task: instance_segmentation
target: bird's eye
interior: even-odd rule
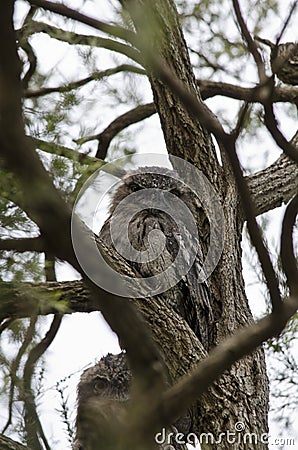
[[[107,387],[108,383],[108,381],[104,378],[97,377],[94,381],[93,387],[95,392],[100,392]]]
[[[170,190],[170,193],[174,194],[172,195],[180,196],[180,193],[178,189],[176,188],[174,188]]]
[[[130,185],[130,189],[133,191],[137,191],[140,190],[140,186],[139,185],[135,183],[131,183]]]

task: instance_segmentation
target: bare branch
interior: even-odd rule
[[[33,450],[32,447],[30,448],[27,446],[25,446],[16,441],[13,440],[2,434],[0,434],[0,444],[1,450]]]
[[[262,84],[266,82],[267,78],[265,70],[265,65],[260,54],[256,44],[251,35],[248,29],[241,12],[238,0],[233,0],[233,5],[234,9],[241,32],[247,44],[249,50],[255,60],[258,71],[259,79]]]
[[[290,8],[288,15],[278,36],[276,40],[275,47],[277,47],[288,25],[298,4],[298,1],[296,0],[295,0]]]
[[[30,143],[33,143],[34,147],[39,149],[45,152],[59,156],[62,156],[71,160],[80,162],[82,164],[97,166],[106,164],[105,162],[93,157],[91,157],[87,154],[81,153],[71,148],[52,142],[45,141],[31,136],[26,136]]]
[[[139,51],[128,45],[111,39],[102,38],[97,36],[77,34],[73,32],[65,31],[57,27],[40,22],[31,21],[29,26],[18,32],[26,36],[41,32],[46,33],[53,38],[67,43],[71,45],[84,45],[103,48],[122,54],[142,65],[142,60]]]
[[[250,88],[233,85],[228,83],[197,79],[197,82],[200,88],[201,95],[204,100],[213,97],[217,95],[224,96],[243,101],[264,103],[264,95],[263,86],[258,86]],[[272,95],[272,102],[289,102],[295,104],[298,102],[298,88],[292,87],[283,87],[275,86]]]
[[[29,66],[29,67],[23,78],[22,83],[24,89],[26,89],[28,85],[30,80],[34,74],[37,66],[37,59],[33,49],[28,40],[26,40],[20,44],[22,48],[26,53],[28,58]]]
[[[104,78],[124,71],[131,72],[139,74],[145,74],[144,70],[135,66],[127,64],[123,64],[114,68],[103,70],[105,71],[95,71],[89,76],[80,80],[75,81],[69,83],[65,85],[54,87],[44,87],[40,89],[36,90],[32,90],[28,89],[23,93],[26,98],[34,98],[42,96],[47,95],[54,92],[68,92],[72,90],[83,86],[92,81],[98,81]]]
[[[298,212],[298,194],[297,194],[292,200],[287,207],[284,217],[282,226],[281,245],[281,249],[280,253],[282,266],[285,274],[286,274],[287,282],[290,290],[290,294],[295,298],[296,297],[298,304],[298,273],[297,262],[293,246],[293,229],[295,224],[295,220]]]
[[[265,124],[271,135],[278,146],[292,159],[298,164],[298,152],[296,148],[289,142],[287,140],[281,132],[278,127],[277,121],[275,117],[272,102],[271,100],[264,103],[265,116],[264,118]]]
[[[135,41],[135,33],[122,27],[105,23],[97,19],[92,18],[85,15],[81,13],[62,4],[55,3],[44,0],[29,0],[29,3],[42,8],[85,24],[105,33],[109,34],[113,36],[127,41],[133,44]]]
[[[28,347],[32,341],[35,333],[35,329],[37,320],[37,315],[34,313],[30,318],[30,323],[28,327],[23,341],[20,347],[16,356],[11,365],[10,372],[10,386],[9,393],[8,414],[8,418],[2,432],[3,434],[11,424],[12,416],[12,410],[14,398],[14,394],[17,381],[17,373],[21,360],[25,353]]]
[[[35,364],[49,347],[53,341],[59,329],[63,317],[59,314],[55,314],[50,327],[44,338],[30,351],[24,368],[23,387],[23,398],[25,409],[25,429],[26,431],[28,444],[37,450],[43,448],[38,438],[38,435],[42,440],[45,449],[50,450],[50,447],[45,436],[36,408],[34,396],[31,385],[32,381],[32,377],[34,372]]]
[[[245,120],[249,107],[249,102],[246,101],[240,108],[239,113],[238,111],[237,122],[235,128],[231,131],[231,135],[232,135],[234,140],[236,141],[238,138],[244,126]]]
[[[78,144],[82,144],[91,140],[98,140],[98,149],[96,155],[97,158],[104,160],[106,156],[108,148],[113,138],[120,132],[126,128],[131,125],[139,122],[151,116],[156,113],[156,108],[154,103],[148,103],[150,104],[140,105],[116,118],[104,131],[98,134],[82,138],[75,141]]]
[[[263,101],[265,114],[265,124],[278,146],[290,157],[295,161],[298,162],[298,151],[288,142],[280,131],[274,114],[272,96],[274,88],[274,82],[273,78],[267,78],[265,70],[265,66],[256,44],[249,32],[246,24],[241,13],[238,0],[233,0],[234,8],[238,22],[249,49],[257,65],[260,83],[265,87],[267,85],[268,92]],[[292,9],[287,21],[291,16],[293,9]]]
[[[258,215],[280,206],[284,203],[287,203],[295,194],[298,190],[298,165],[286,155],[282,154],[274,163],[265,169],[248,177],[247,178],[247,183],[256,207],[256,214]],[[293,146],[298,147],[298,131],[291,141]]]

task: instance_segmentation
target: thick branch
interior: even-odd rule
[[[0,240],[0,251],[7,250],[11,250],[19,252],[25,252],[29,251],[40,252],[44,252],[45,250],[45,244],[44,240],[40,237],[35,237],[37,238],[28,238],[10,239],[6,239]]]
[[[0,434],[0,446],[1,450],[32,450],[32,449],[17,442],[7,437],[2,434]]]
[[[82,281],[74,281],[70,282],[49,282],[33,284],[28,282],[21,285],[10,283],[0,283],[1,300],[0,313],[1,319],[12,317],[16,318],[29,317],[35,314],[52,314],[58,312],[70,313],[73,312],[90,312],[98,310],[98,304],[93,298],[86,286]]]
[[[262,103],[264,99],[263,88],[258,89],[255,87],[248,88],[248,87],[237,86],[229,83],[219,82],[207,80],[197,79],[201,94],[203,99],[211,98],[218,95],[249,102],[258,102]],[[298,103],[298,88],[294,87],[275,87],[272,96],[272,102],[288,102],[296,104]]]
[[[298,164],[283,153],[274,163],[267,168],[259,172],[247,177],[248,186],[252,196],[256,207],[256,213],[259,215],[280,206],[284,203],[288,202],[298,190]],[[290,142],[298,149],[298,131]]]

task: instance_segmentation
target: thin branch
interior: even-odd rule
[[[277,47],[288,25],[296,8],[298,4],[298,0],[295,0],[292,5],[289,12],[287,17],[279,34],[277,38],[275,43],[275,47]]]
[[[22,38],[24,39],[20,39],[20,44],[23,49],[26,53],[28,58],[29,66],[29,68],[22,81],[23,88],[26,89],[28,86],[29,82],[35,71],[37,66],[37,59],[33,49],[28,39],[26,38]],[[26,27],[28,24],[33,18],[36,11],[36,7],[31,6],[23,22],[23,27]]]
[[[233,5],[237,20],[240,27],[241,32],[247,44],[249,50],[255,61],[258,71],[259,79],[262,84],[266,82],[267,78],[265,70],[265,65],[260,54],[256,44],[251,35],[248,29],[241,12],[238,0],[233,0]]]
[[[50,327],[44,338],[30,351],[24,369],[23,381],[25,412],[25,427],[27,435],[28,444],[37,450],[42,448],[38,438],[38,434],[41,437],[43,444],[47,450],[51,450],[44,433],[44,432],[36,410],[34,395],[31,387],[32,379],[36,363],[49,347],[53,341],[59,329],[63,317],[58,313],[54,317]]]
[[[273,108],[272,101],[271,100],[264,103],[264,109],[265,113],[264,120],[266,126],[277,145],[292,159],[298,164],[298,152],[296,148],[289,142],[287,140],[279,129],[275,116]]]
[[[103,38],[97,36],[77,34],[77,33],[66,31],[54,26],[41,22],[32,21],[29,26],[24,29],[19,30],[18,33],[25,36],[31,35],[37,33],[45,33],[53,38],[67,43],[71,45],[85,45],[102,48],[122,54],[142,65],[142,59],[139,51],[128,45],[111,39]]]
[[[249,107],[249,102],[245,102],[241,107],[237,117],[237,122],[235,127],[231,132],[231,134],[236,142],[244,126],[245,120]]]
[[[241,200],[241,204],[244,211],[248,229],[251,240],[255,248],[265,277],[271,300],[272,306],[274,312],[279,311],[282,307],[278,278],[277,277],[272,264],[269,253],[265,245],[260,228],[256,220],[256,210],[251,198],[250,194],[237,154],[233,135],[223,141],[224,148],[232,168],[234,176],[239,192]]]
[[[35,333],[35,329],[37,320],[37,315],[35,314],[30,317],[30,323],[26,331],[25,337],[20,347],[16,356],[11,365],[10,374],[10,384],[8,404],[8,418],[4,427],[1,433],[4,433],[10,425],[12,418],[12,411],[14,399],[14,395],[16,384],[18,379],[17,374],[21,360],[25,353],[28,347],[32,341]]]
[[[114,68],[108,69],[101,71],[95,71],[89,76],[80,80],[75,81],[61,86],[53,87],[44,87],[40,89],[36,90],[32,90],[28,89],[23,93],[26,98],[34,98],[50,94],[54,92],[68,92],[83,86],[92,81],[98,81],[104,78],[124,71],[129,72],[140,74],[145,74],[144,70],[135,66],[127,64],[123,64]]]
[[[23,78],[22,83],[24,89],[26,89],[28,86],[30,80],[34,74],[37,66],[37,58],[31,45],[28,40],[26,40],[20,43],[21,48],[24,50],[27,55],[28,60],[29,64],[29,67]]]
[[[29,251],[40,252],[44,252],[45,250],[45,242],[41,237],[37,237],[35,238],[28,238],[8,239],[4,239],[0,240],[0,251],[6,250],[7,251],[12,250],[18,252],[25,252]]]
[[[95,135],[89,136],[76,140],[75,142],[80,145],[91,140],[98,140],[98,149],[96,155],[97,158],[104,160],[106,156],[108,148],[112,140],[115,136],[126,128],[131,125],[139,122],[151,116],[156,113],[156,108],[154,103],[148,103],[150,104],[140,105],[121,115],[114,120],[109,125],[104,131],[100,133]]]
[[[62,4],[55,3],[44,0],[28,0],[30,4],[34,5],[58,14],[63,16],[87,25],[98,30],[111,35],[120,39],[125,40],[133,44],[135,41],[136,37],[135,33],[127,29],[121,27],[117,25],[111,25],[94,18],[92,18],[81,13]]]
[[[295,220],[298,212],[298,193],[289,204],[286,209],[284,217],[282,226],[281,243],[281,249],[280,254],[282,266],[287,279],[287,282],[290,290],[290,294],[298,299],[298,273],[297,262],[293,246],[293,229],[295,224]]]
[[[274,89],[274,82],[273,78],[267,78],[265,70],[265,66],[256,44],[249,32],[246,24],[241,13],[238,0],[233,0],[233,4],[237,19],[243,35],[247,43],[249,49],[257,65],[260,83],[267,87],[268,91],[264,98],[265,124],[278,146],[290,157],[295,161],[298,162],[298,151],[288,142],[280,131],[278,127],[276,118],[275,118],[272,101],[272,96]],[[289,20],[293,11],[291,9],[291,13],[288,18]]]
[[[47,153],[65,157],[74,161],[77,161],[83,164],[96,166],[105,164],[105,162],[98,159],[90,156],[87,154],[81,153],[69,147],[63,146],[59,144],[52,142],[45,141],[31,136],[26,136],[30,143],[33,143],[35,148],[37,148]]]

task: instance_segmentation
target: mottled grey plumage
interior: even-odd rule
[[[129,390],[131,382],[131,373],[128,367],[125,353],[121,353],[116,355],[109,354],[102,358],[97,364],[83,372],[78,387],[78,406],[76,424],[76,435],[73,450],[117,450],[115,442],[112,441],[115,435],[126,422],[127,416],[127,408],[129,400]],[[160,450],[187,450],[186,446],[176,442],[175,437],[178,432],[187,434],[190,430],[190,418],[186,416],[175,424],[171,429],[170,435],[166,433],[161,437],[165,437],[164,442],[159,445]],[[181,433],[178,435],[181,443]]]
[[[123,243],[125,236],[125,230],[128,225],[128,236],[132,246],[140,252],[145,250],[148,246],[148,235],[153,230],[159,230],[166,238],[164,251],[156,258],[152,260],[132,261],[129,257],[125,258],[138,277],[145,278],[164,273],[166,268],[170,266],[175,259],[180,247],[182,256],[182,262],[177,270],[184,264],[187,265],[190,258],[190,254],[195,248],[194,261],[189,270],[176,285],[160,295],[163,301],[186,321],[208,351],[210,345],[213,316],[210,304],[209,288],[207,282],[199,283],[198,276],[202,267],[202,254],[198,240],[185,229],[181,230],[175,222],[163,209],[162,200],[158,197],[156,208],[146,208],[133,216],[129,203],[117,215],[117,224],[119,231],[112,241],[110,233],[110,226],[112,218],[118,205],[132,193],[150,189],[165,191],[177,196],[189,209],[194,216],[195,210],[194,195],[181,180],[176,172],[168,169],[157,167],[143,167],[128,173],[122,180],[121,184],[114,194],[110,211],[110,216],[105,223],[100,233],[100,237],[109,249],[115,252],[119,245]],[[134,208],[138,201],[138,197],[131,197]],[[149,242],[154,246],[154,239]]]
[[[271,66],[273,73],[276,73],[277,77],[283,82],[290,85],[298,85],[298,43],[285,43],[277,46],[277,48],[272,48],[271,53]]]
[[[129,387],[131,379],[131,374],[128,367],[126,358],[124,353],[117,355],[109,354],[101,359],[96,365],[84,371],[81,377],[78,387],[78,405],[76,423],[76,436],[73,450],[95,450],[98,448],[103,448],[108,449],[113,448],[113,442],[110,441],[110,437],[114,437],[116,428],[126,423],[126,414],[127,402],[129,398]]]

